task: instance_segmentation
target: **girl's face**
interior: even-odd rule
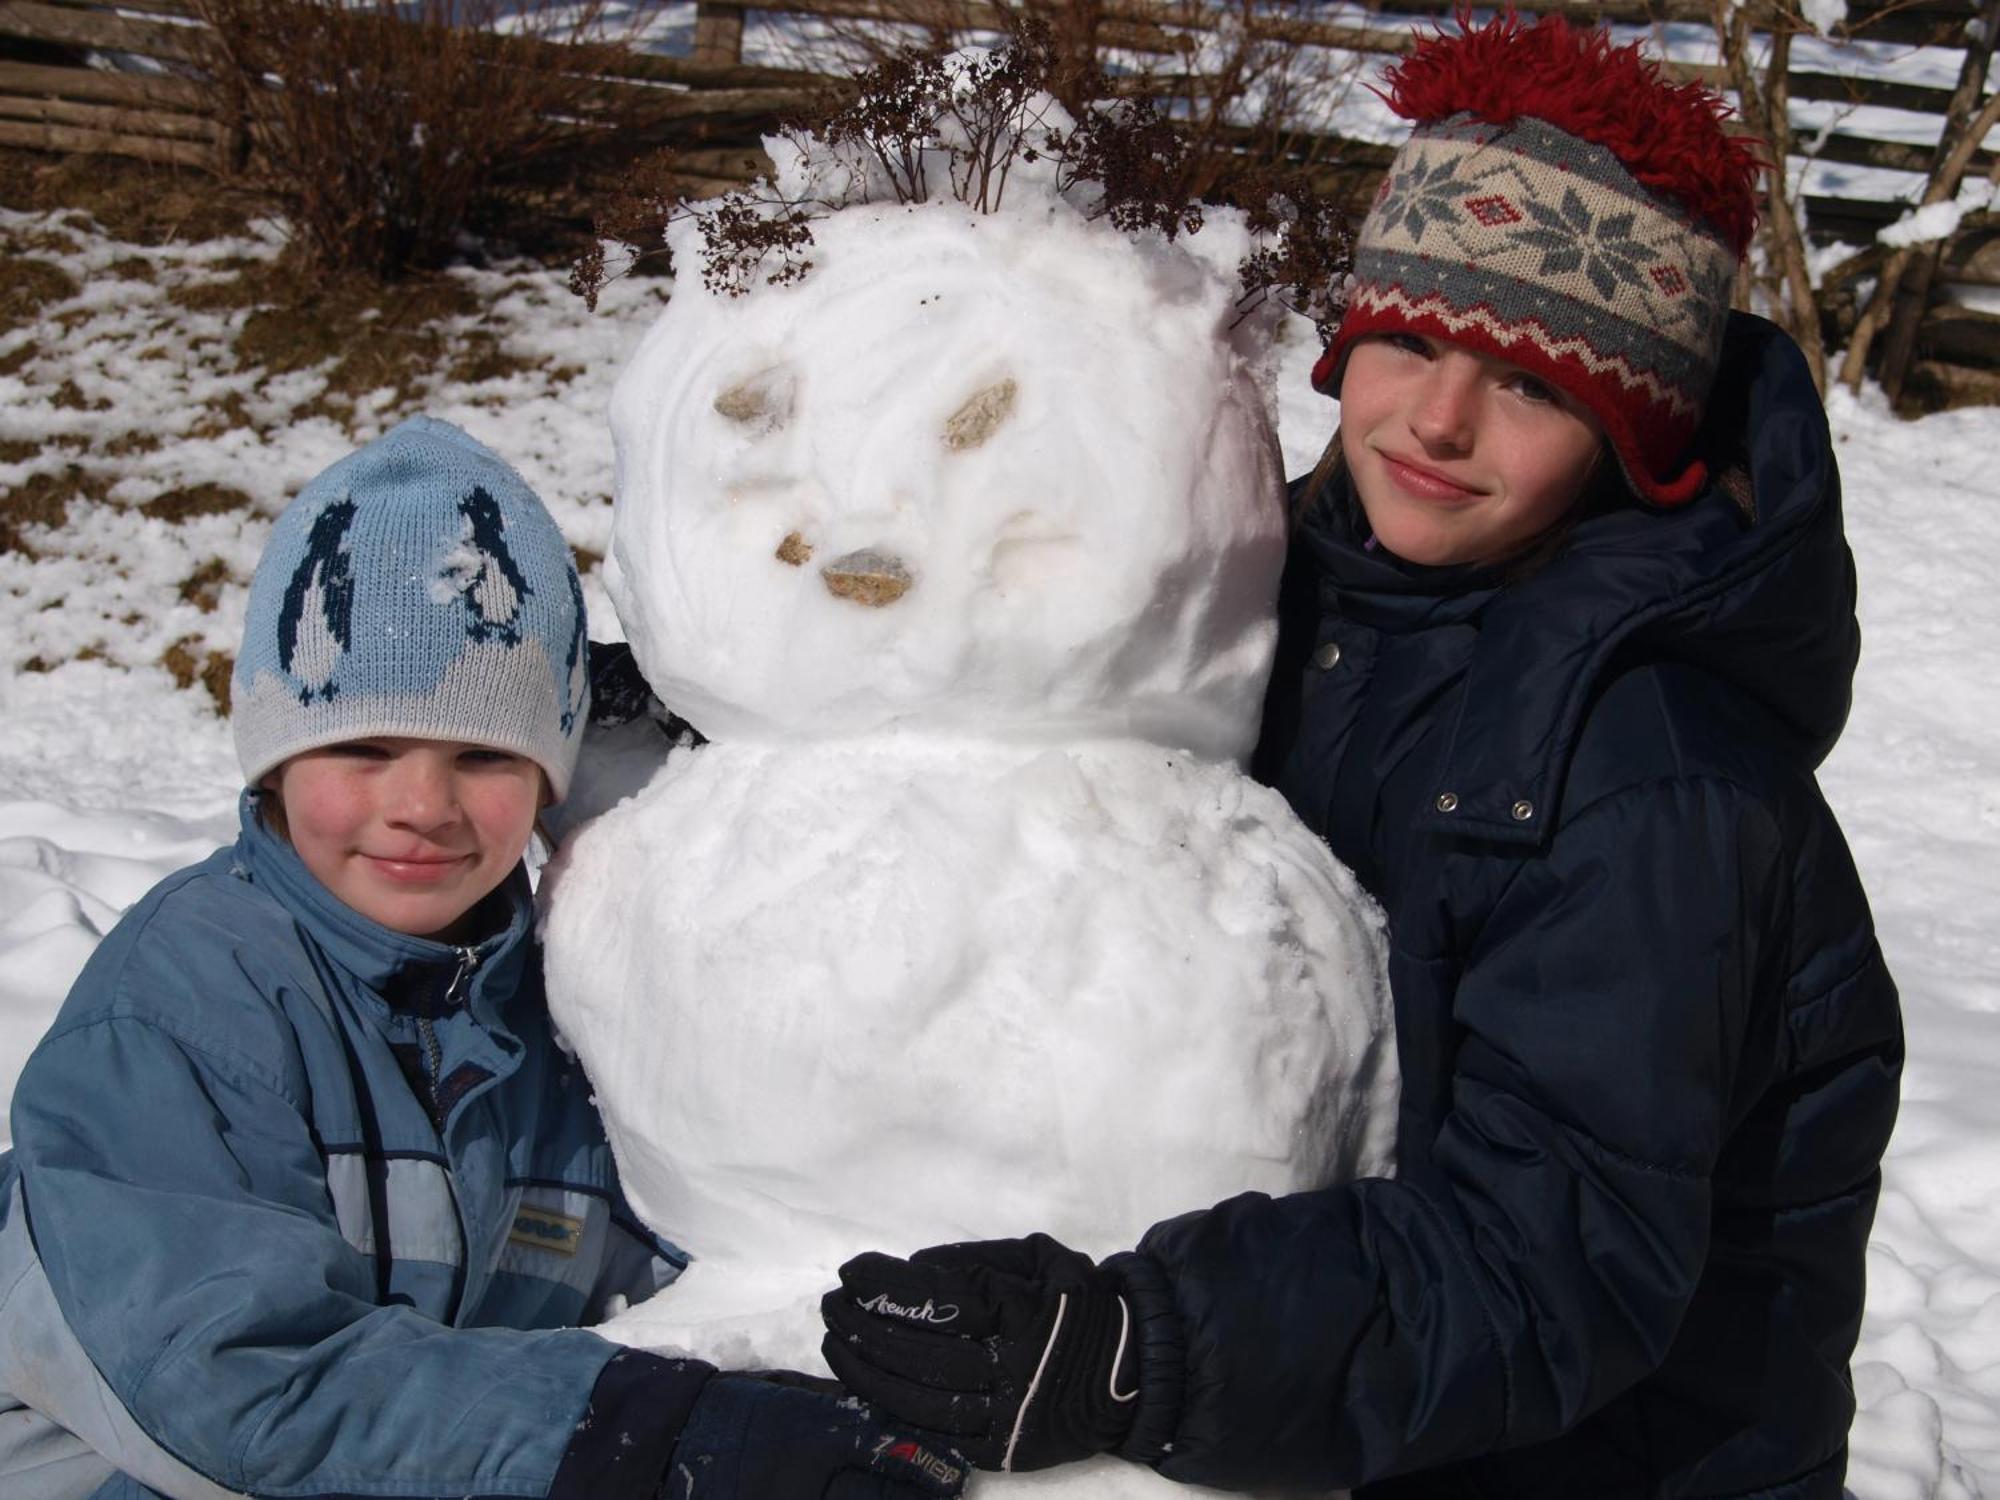
[[[1564,516],[1581,495],[1605,446],[1600,427],[1583,408],[1533,375],[1503,360],[1428,336],[1401,333],[1370,336],[1357,342],[1348,357],[1341,388],[1341,436],[1344,457],[1371,528],[1380,544],[1407,562],[1431,566],[1498,563],[1522,551]]]
[[[467,913],[502,882],[522,856],[544,798],[544,778],[538,763],[516,754],[466,743],[404,738],[377,738],[342,743],[305,752],[284,762],[263,784],[278,795],[289,840],[310,872],[339,899],[359,913],[400,933],[447,942],[460,938]]]

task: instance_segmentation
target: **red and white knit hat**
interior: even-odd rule
[[[1700,84],[1673,85],[1633,46],[1617,47],[1602,30],[1572,28],[1558,15],[1528,25],[1509,13],[1483,27],[1430,38],[1388,73],[1388,104],[1418,127],[1395,157],[1360,231],[1346,316],[1312,375],[1316,388],[1336,396],[1346,353],[1360,336],[1391,331],[1423,333],[1513,362],[1573,397],[1598,418],[1635,492],[1657,505],[1675,505],[1694,498],[1707,474],[1688,454],[1719,359],[1734,275],[1755,227],[1757,178],[1765,166],[1753,141],[1723,129],[1729,105]]]

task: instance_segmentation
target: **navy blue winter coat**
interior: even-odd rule
[[[1186,1343],[1186,1389],[1165,1473],[1229,1487],[1374,1485],[1366,1495],[1839,1497],[1853,1403],[1847,1365],[1863,1307],[1863,1259],[1903,1058],[1898,1003],[1850,857],[1812,775],[1844,724],[1858,647],[1852,570],[1825,417],[1798,350],[1768,323],[1734,321],[1705,439],[1716,455],[1738,454],[1754,484],[1754,521],[1719,486],[1675,514],[1628,507],[1583,521],[1560,556],[1526,577],[1407,567],[1370,548],[1339,493],[1303,519],[1285,582],[1281,650],[1257,765],[1386,907],[1403,1079],[1398,1176],[1275,1200],[1252,1194],[1153,1228],[1141,1249],[1165,1271]]]

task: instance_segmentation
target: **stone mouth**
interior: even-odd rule
[[[903,597],[914,584],[913,576],[902,560],[892,553],[876,548],[862,548],[827,562],[819,569],[826,588],[835,596],[872,608],[886,607]]]

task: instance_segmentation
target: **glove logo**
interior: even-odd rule
[[[948,1462],[915,1441],[886,1434],[877,1440],[873,1453],[876,1459],[894,1459],[910,1465],[928,1477],[944,1485],[953,1486],[961,1484],[965,1477],[965,1469]]]
[[[887,1293],[879,1293],[874,1297],[856,1303],[861,1310],[879,1315],[899,1318],[906,1321],[942,1325],[957,1321],[961,1309],[953,1303],[939,1307],[928,1298],[920,1305],[899,1304],[890,1299]]]

